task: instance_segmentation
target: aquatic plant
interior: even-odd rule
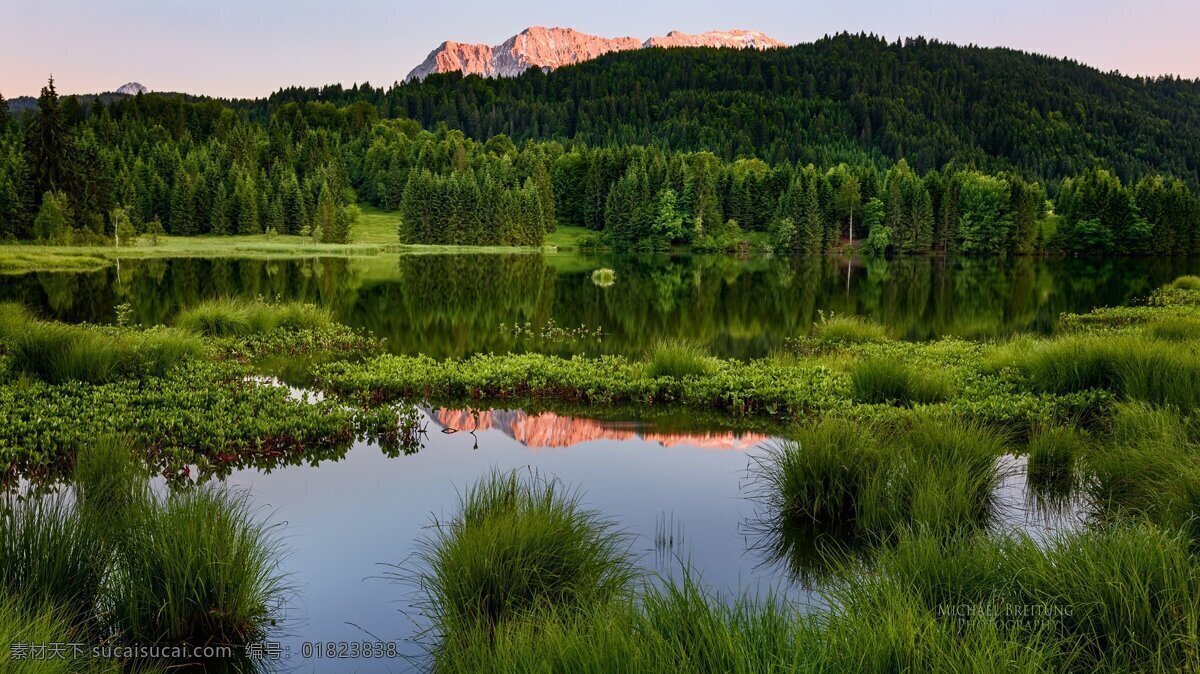
[[[1169,286],[1170,289],[1193,291],[1200,291],[1200,276],[1190,275],[1177,277]]]
[[[948,399],[952,393],[951,383],[942,371],[923,370],[889,357],[871,357],[852,364],[850,371],[853,397],[856,402],[872,404],[884,403],[903,404],[937,403]]]
[[[594,285],[603,288],[611,287],[615,284],[616,274],[612,269],[606,268],[600,268],[593,271],[591,275],[591,280]]]
[[[532,615],[540,610],[576,611],[613,601],[629,592],[634,573],[629,556],[629,539],[597,513],[584,507],[579,496],[559,482],[531,474],[493,472],[468,489],[460,500],[459,512],[451,521],[435,523],[434,534],[420,544],[418,582],[436,633],[446,638],[475,630],[489,630],[500,624]]]
[[[21,499],[12,495],[0,499],[0,595],[18,597],[34,606],[49,605],[57,607],[59,616],[68,620],[81,620],[93,614],[100,594],[104,570],[107,562],[98,532],[71,505],[68,499],[57,494]]]
[[[241,645],[261,641],[270,631],[288,592],[280,565],[280,547],[276,528],[257,519],[245,495],[208,486],[178,492],[130,511],[118,554],[108,582],[107,618],[126,642],[142,644]]]
[[[858,344],[883,341],[888,339],[886,328],[864,317],[851,315],[828,315],[822,314],[821,319],[814,327],[813,338],[820,342],[834,344]]]
[[[690,377],[703,377],[711,374],[716,370],[717,362],[703,347],[695,343],[681,340],[659,342],[651,351],[646,366],[646,375],[652,378],[667,377],[679,379]]]
[[[1031,489],[1048,495],[1067,496],[1075,487],[1079,478],[1078,466],[1088,448],[1088,441],[1085,434],[1072,426],[1045,426],[1037,428],[1031,435],[1027,450],[1026,472]]]
[[[752,463],[751,478],[757,481],[757,499],[763,508],[763,544],[767,552],[804,576],[809,565],[819,570],[827,560],[796,558],[815,543],[835,559],[861,545],[886,542],[913,528],[952,536],[982,528],[991,523],[996,511],[996,491],[1002,478],[997,459],[1005,453],[1004,436],[982,425],[956,419],[916,418],[902,430],[885,430],[869,424],[827,417],[810,426],[799,428],[790,440],[769,448]]]
[[[244,337],[279,330],[319,330],[331,327],[333,323],[332,314],[328,309],[298,302],[283,302],[273,303],[260,300],[248,300],[241,298],[222,298],[207,300],[180,312],[175,320],[175,326],[203,335],[219,337]]]
[[[1071,335],[1055,339],[1035,342],[1022,342],[1020,348],[1001,349],[992,359],[990,367],[1012,366],[1037,390],[1058,393],[1069,393],[1092,389],[1102,389],[1131,399],[1190,408],[1200,403],[1200,358],[1169,343],[1140,339],[1132,335]]]

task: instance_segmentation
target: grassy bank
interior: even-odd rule
[[[346,244],[318,243],[310,237],[294,235],[159,236],[155,242],[143,237],[128,246],[52,246],[29,243],[0,244],[0,273],[18,273],[32,271],[87,271],[101,269],[115,264],[118,259],[169,257],[228,257],[251,258],[358,257],[400,253],[412,254],[461,253],[523,253],[547,250],[578,251],[581,243],[595,234],[583,227],[563,226],[547,236],[542,247],[486,246],[441,246],[400,244],[397,232],[399,215],[363,204],[362,213],[352,229],[351,242]]]

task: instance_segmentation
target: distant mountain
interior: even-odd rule
[[[526,29],[497,46],[447,41],[430,53],[426,60],[410,72],[405,81],[421,80],[433,73],[459,72],[490,77],[514,77],[533,67],[549,70],[593,59],[607,53],[655,47],[715,47],[767,49],[786,45],[757,31],[731,30],[689,34],[673,31],[664,36],[642,40],[632,37],[605,38],[588,34],[569,28],[534,26]]]
[[[115,93],[133,96],[139,94],[147,93],[149,89],[143,85],[137,82],[130,82],[119,87],[115,91]]]

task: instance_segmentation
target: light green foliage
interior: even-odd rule
[[[716,370],[717,361],[701,346],[690,342],[673,341],[657,344],[650,353],[646,374],[652,378],[669,378],[680,379],[688,377],[701,377],[713,374]]]
[[[70,243],[73,214],[66,194],[62,192],[47,192],[43,196],[41,205],[35,218],[33,231],[34,237],[37,241],[52,244],[59,244]]]
[[[330,328],[333,324],[332,315],[328,309],[298,302],[270,303],[262,301],[251,301],[238,298],[226,298],[206,301],[182,311],[175,319],[175,324],[181,329],[207,336],[228,337],[243,337],[280,330],[311,330],[318,331]]]
[[[1014,221],[1009,208],[1010,184],[1002,178],[989,176],[975,172],[967,172],[960,175],[960,187],[958,205],[961,215],[958,231],[961,253],[969,255],[993,255],[1004,252],[1007,248]]]

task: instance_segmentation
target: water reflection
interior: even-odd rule
[[[46,272],[0,277],[0,300],[16,299],[64,321],[114,321],[118,304],[131,304],[134,320],[146,324],[168,322],[180,308],[210,297],[241,295],[304,300],[331,307],[339,320],[386,337],[391,351],[445,357],[477,353],[533,350],[557,353],[615,353],[639,355],[662,338],[684,338],[703,343],[722,356],[747,357],[765,355],[791,337],[807,334],[821,311],[867,315],[909,340],[951,335],[978,337],[1026,331],[1053,332],[1060,313],[1131,302],[1178,275],[1200,271],[1199,260],[1093,260],[1022,258],[1002,260],[939,258],[864,261],[839,259],[795,260],[764,257],[740,260],[722,256],[604,256],[523,254],[519,255],[436,255],[275,260],[186,258],[122,261],[119,278],[115,268],[92,272]],[[613,270],[612,284],[594,284],[592,274],[601,267]],[[513,331],[510,326],[528,324],[530,330]],[[568,331],[587,328],[573,337]]]

